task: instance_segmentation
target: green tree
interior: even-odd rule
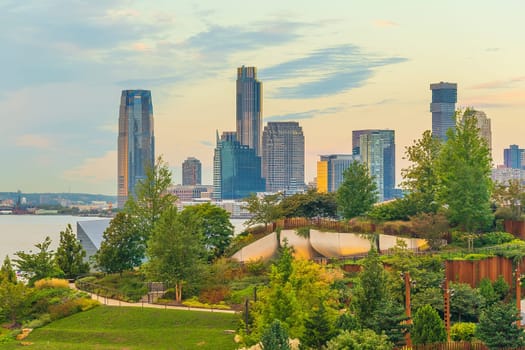
[[[483,298],[484,302],[484,306],[486,307],[491,305],[498,301],[499,301],[499,295],[497,295],[494,289],[492,282],[487,278],[483,278],[480,282],[478,288],[480,294]]]
[[[471,341],[475,338],[476,323],[459,322],[455,323],[451,326],[450,333],[451,339],[455,341]]]
[[[439,211],[438,213],[430,212],[426,213],[422,212],[417,215],[410,217],[410,222],[411,220],[413,230],[422,238],[426,239],[429,245],[433,249],[439,249],[443,244],[444,234],[450,230],[449,223],[445,215]]]
[[[413,325],[411,333],[411,339],[414,344],[427,344],[447,341],[447,336],[444,324],[439,315],[438,312],[429,305],[426,305],[418,309],[413,318]]]
[[[282,195],[278,193],[279,194],[264,195],[263,197],[259,197],[255,194],[252,194],[247,198],[243,200],[247,203],[244,207],[248,212],[252,214],[252,217],[246,221],[245,225],[250,226],[261,223],[265,225],[265,228],[267,228],[268,224],[273,222],[281,216],[278,203],[282,200]]]
[[[450,128],[447,134],[448,138],[439,155],[438,165],[439,184],[438,197],[441,204],[447,207],[447,215],[451,223],[458,226],[462,230],[468,232],[474,232],[485,229],[492,223],[493,217],[491,210],[491,201],[492,182],[490,177],[491,173],[491,161],[490,152],[485,140],[480,135],[477,126],[477,122],[472,110],[466,109],[463,113],[459,110],[456,114],[457,121],[455,131]]]
[[[112,219],[108,228],[104,231],[103,238],[99,249],[95,255],[96,265],[104,271],[108,273],[121,273],[124,271],[133,269],[135,267],[140,266],[145,256],[145,242],[140,229],[137,224],[137,221],[131,215],[124,212],[120,212]]]
[[[174,286],[176,301],[181,303],[182,299],[182,292],[184,284],[197,281],[204,272],[203,266],[204,262],[205,250],[198,226],[198,222],[192,217],[182,217],[174,206],[164,211],[149,241],[147,252],[149,259],[146,268],[147,273],[150,279],[160,281],[167,282],[170,286]]]
[[[480,306],[486,304],[479,290],[471,287],[467,284],[463,283],[451,283],[450,286],[453,292],[450,299],[450,305],[451,319],[460,322],[477,322],[480,314]]]
[[[232,239],[234,232],[234,228],[230,221],[228,212],[217,206],[209,203],[199,204],[200,205],[189,206],[183,209],[180,215],[187,216],[192,220],[196,221],[196,225],[199,231],[199,235],[203,238],[203,243],[207,252],[207,260],[211,261],[222,256],[229,245]]]
[[[514,220],[520,220],[522,215],[523,209],[525,205],[525,186],[521,184],[520,180],[516,179],[512,179],[505,183],[496,183],[494,187],[493,198],[497,204],[501,208],[508,208],[510,212],[510,218]]]
[[[35,281],[45,278],[52,277],[59,277],[63,275],[63,273],[58,266],[56,262],[54,251],[50,249],[51,241],[50,237],[46,237],[44,241],[35,245],[38,251],[34,253],[30,250],[29,253],[21,251],[16,252],[15,254],[18,258],[13,260],[17,267],[21,272],[22,276],[27,279],[29,285],[32,286]]]
[[[0,281],[0,315],[5,319],[10,321],[13,326],[17,324],[17,320],[29,312],[31,288],[27,287],[24,283],[12,283],[5,279]]]
[[[407,199],[415,204],[416,212],[434,213],[438,210],[437,193],[439,180],[437,166],[437,162],[441,149],[441,143],[438,138],[433,137],[430,130],[426,130],[423,134],[421,139],[417,140],[410,146],[406,147],[405,154],[405,158],[412,163],[409,167],[401,170],[403,181],[401,185],[404,189],[408,191]]]
[[[377,187],[375,180],[369,173],[367,165],[365,163],[354,161],[350,165],[343,173],[343,181],[337,192],[336,196],[339,210],[342,216],[347,219],[364,215],[370,210],[378,198]]]
[[[368,329],[361,330],[345,331],[329,341],[324,349],[327,350],[389,350],[393,349],[393,345],[388,339],[386,335],[379,335],[373,331]]]
[[[17,282],[16,274],[11,263],[11,261],[8,255],[7,254],[0,269],[0,282],[3,280],[7,280],[8,282],[15,283]]]
[[[290,218],[293,217],[303,217],[307,218],[324,217],[333,218],[337,217],[337,203],[335,193],[320,193],[315,190],[309,190],[305,193],[300,193],[289,196],[283,198],[279,205],[282,216]]]
[[[504,300],[507,296],[510,290],[510,286],[507,283],[502,275],[499,275],[497,279],[495,280],[493,284],[493,288],[500,301]]]
[[[276,319],[270,325],[264,332],[261,337],[261,341],[262,349],[267,350],[290,350],[288,335],[286,329],[280,321]]]
[[[512,348],[516,348],[525,345],[525,334],[523,330],[517,326],[515,322],[519,319],[517,309],[511,304],[505,304],[501,302],[490,306],[482,312],[475,333],[477,338],[483,341],[489,349]]]
[[[82,274],[89,272],[89,264],[83,260],[87,254],[73,232],[70,224],[68,224],[65,230],[60,232],[60,241],[56,253],[56,260],[59,267],[64,273],[66,278],[74,278]]]
[[[321,349],[335,334],[334,326],[334,321],[322,302],[319,307],[313,309],[312,313],[305,319],[305,331],[300,340],[302,345],[315,349]]]
[[[174,204],[176,197],[167,191],[172,182],[171,173],[167,164],[163,161],[162,157],[158,157],[153,167],[146,168],[146,177],[138,182],[135,189],[135,196],[130,195],[125,205],[124,211],[134,217],[137,221],[137,225],[141,234],[146,241],[154,230],[156,224],[159,220],[162,213]]]

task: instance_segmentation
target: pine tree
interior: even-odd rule
[[[60,232],[60,242],[56,252],[56,260],[59,268],[63,271],[66,278],[74,278],[89,271],[89,264],[83,260],[87,254],[73,232],[70,224],[68,224],[65,230]]]

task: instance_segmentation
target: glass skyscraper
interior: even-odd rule
[[[135,187],[138,182],[146,177],[146,168],[154,166],[154,142],[153,113],[151,95],[150,90],[122,90],[119,117],[118,152],[118,208],[123,207],[129,195],[135,195]]]
[[[430,105],[430,110],[432,114],[432,135],[437,138],[443,141],[447,141],[447,135],[446,137],[447,130],[451,129],[455,130],[456,121],[454,117],[455,113],[455,104],[457,101],[457,83],[439,82],[441,83],[430,84],[430,89],[432,92],[432,101]]]
[[[317,163],[317,190],[319,193],[336,192],[342,183],[343,181],[343,172],[355,161],[360,161],[360,155],[338,154],[335,155],[321,155],[320,159]]]
[[[302,129],[297,122],[269,122],[265,127],[262,136],[262,174],[266,181],[266,191],[273,192],[283,191],[292,193],[304,190],[304,137]]]
[[[217,133],[217,143],[214,154],[213,199],[218,200],[233,200],[246,198],[253,193],[265,191],[265,182],[261,175],[261,158],[255,154],[255,150],[237,141],[235,132],[224,132],[220,139]]]
[[[353,140],[356,140],[356,136],[359,135],[359,149],[354,143],[353,148],[354,152],[358,148],[362,161],[367,164],[370,175],[375,177],[379,196],[377,200],[382,201],[391,199],[396,196],[395,191],[395,134],[394,130],[383,130],[373,129],[371,130],[359,130],[353,131]]]
[[[249,147],[255,150],[256,155],[261,156],[261,140],[262,118],[262,83],[257,80],[257,71],[255,67],[247,67],[243,66],[237,69],[236,94],[236,129],[237,139],[241,144]]]
[[[202,167],[201,162],[197,159],[193,157],[189,157],[183,162],[182,167],[182,186],[193,186],[201,184],[201,172]]]
[[[504,164],[506,168],[521,169],[523,168],[522,157],[525,152],[525,150],[518,147],[520,146],[514,144],[509,146],[509,148],[504,149]]]

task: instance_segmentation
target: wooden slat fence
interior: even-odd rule
[[[426,344],[413,345],[412,347],[408,347],[394,348],[396,350],[490,350],[487,346],[480,342],[455,342],[451,341],[451,342],[442,343]],[[512,348],[512,350],[521,350],[525,350],[525,347],[521,347],[517,348]],[[511,350],[510,348],[501,348],[498,350]]]

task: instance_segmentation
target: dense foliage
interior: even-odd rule
[[[365,163],[354,161],[350,165],[343,173],[343,181],[337,192],[337,201],[340,214],[345,218],[348,219],[363,215],[367,213],[377,201],[378,197],[376,183],[374,179],[369,173],[368,167]]]

